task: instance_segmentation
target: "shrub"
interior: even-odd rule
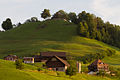
[[[68,68],[67,67],[66,74],[67,75],[71,76],[76,75],[77,71],[77,69],[71,66]]]
[[[36,69],[39,71],[40,71],[44,70],[41,68]]]
[[[15,65],[16,63],[16,69],[20,69],[20,70],[24,68],[23,63],[21,59],[17,59],[19,60],[16,60]]]
[[[103,70],[100,70],[97,75],[101,76],[105,76],[106,74],[107,73]]]

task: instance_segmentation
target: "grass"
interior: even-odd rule
[[[119,51],[120,51],[118,48],[111,46],[110,46],[99,41],[82,37],[78,36],[76,32],[76,27],[78,27],[74,24],[70,23],[60,20],[53,20],[49,21],[29,23],[24,24],[19,27],[13,29],[9,31],[4,32],[0,32],[0,58],[2,58],[7,55],[10,54],[14,54],[20,57],[28,56],[32,56],[32,55],[40,53],[38,52],[47,51],[59,51],[66,52],[69,54],[67,55],[78,56],[76,57],[82,56],[86,54],[90,54],[101,53],[108,48],[113,49],[117,51],[117,55],[113,56],[114,57],[104,59],[105,62],[110,63],[110,65],[116,65],[118,66],[120,61],[119,57],[120,55]],[[111,60],[115,60],[115,64],[113,61]],[[113,63],[110,62],[112,61]]]
[[[0,58],[4,58],[3,57],[8,55],[9,54],[14,54],[20,57],[29,56],[31,56],[43,51],[56,51],[67,52],[67,55],[71,55],[76,57],[83,56],[87,54],[91,54],[101,53],[108,48],[113,49],[117,52],[114,56],[103,59],[104,62],[116,68],[120,68],[120,49],[117,48],[106,44],[99,41],[82,37],[78,36],[76,32],[76,27],[78,27],[74,24],[66,22],[62,20],[53,20],[49,21],[29,23],[24,24],[19,27],[13,29],[9,31],[4,32],[0,32]],[[47,76],[48,78],[48,80],[51,78],[52,80],[56,79],[63,80],[68,80],[68,76],[67,78],[48,75],[49,74],[39,74],[39,72],[35,72],[23,71],[16,70],[14,64],[11,62],[4,61],[0,61],[0,73],[5,73],[3,74],[1,74],[0,79],[6,80],[8,80],[1,76],[5,76],[7,73],[8,75],[8,77],[15,75],[19,78],[20,76],[19,74],[21,74],[26,75],[26,78],[22,79],[25,80],[25,79],[27,80],[27,78],[29,76],[32,78],[28,78],[29,80],[33,79],[34,80],[44,80]],[[88,77],[93,80],[96,78],[97,80],[97,77],[88,76],[83,74],[79,75],[80,76],[84,76],[80,79],[84,80],[88,80]],[[33,65],[25,65],[25,69],[36,70],[37,67]],[[77,80],[77,77],[73,77],[73,80]],[[98,77],[98,80],[102,79],[99,77]],[[13,74],[9,75],[11,71],[12,74],[13,72]],[[42,76],[43,79],[39,79],[42,78],[39,76]],[[24,76],[20,75],[23,76],[19,79],[21,79]],[[108,80],[106,77],[105,80]],[[19,73],[17,74],[19,75],[15,74],[15,73]],[[12,80],[12,79],[13,78],[9,79]],[[14,78],[13,80],[15,80]],[[10,69],[11,68],[13,69]],[[8,71],[10,72],[7,72]]]
[[[35,66],[30,65],[26,64],[24,64],[25,68],[23,70],[19,70],[15,68],[15,63],[10,61],[8,61],[0,60],[0,80],[97,80],[95,79],[99,80],[103,79],[101,80],[118,80],[116,79],[115,79],[104,77],[91,76],[86,74],[78,74],[74,76],[70,77],[64,74],[66,73],[62,72],[58,72],[61,74],[58,76],[57,77],[57,73],[53,71],[46,71],[48,72],[41,71],[37,71]]]

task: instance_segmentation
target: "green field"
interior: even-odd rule
[[[9,54],[14,54],[20,57],[27,56],[31,56],[40,52],[45,51],[54,51],[67,52],[67,55],[71,55],[76,57],[83,56],[86,54],[90,54],[101,53],[108,48],[113,49],[116,51],[116,55],[113,55],[115,56],[105,58],[103,61],[114,67],[119,68],[120,66],[120,49],[117,48],[103,43],[99,41],[82,37],[78,36],[76,32],[76,25],[62,20],[49,20],[51,21],[37,22],[33,22],[24,24],[20,26],[9,31],[4,32],[0,32],[0,57],[1,59],[5,56]],[[69,80],[69,77],[64,77],[52,76],[47,74],[36,72],[31,72],[28,70],[27,71],[21,70],[23,71],[17,70],[15,69],[15,65],[11,62],[0,60],[0,80],[56,80]],[[72,80],[80,80],[78,79],[85,80],[94,80],[98,78],[98,80],[102,80],[101,79],[100,77],[90,76],[83,74],[79,74],[75,76],[73,76]],[[34,70],[37,68],[33,66],[26,65],[26,69]],[[109,80],[111,79],[105,78],[103,80],[107,80]],[[81,76],[82,77],[77,77],[77,76]]]
[[[15,67],[15,63],[10,61],[8,61],[0,60],[0,80],[97,80],[95,79],[99,80],[103,79],[101,80],[116,80],[118,79],[113,79],[105,77],[89,76],[91,75],[83,74],[78,74],[74,76],[73,75],[70,79],[70,77],[65,75],[65,73],[61,72],[62,74],[58,76],[57,76],[56,72],[50,71],[47,72],[47,73],[40,71],[42,72],[39,72],[37,71],[35,66],[32,66],[25,64],[24,65],[25,68],[22,70],[17,70]]]

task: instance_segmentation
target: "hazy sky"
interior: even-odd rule
[[[84,10],[91,13],[95,14],[97,16],[102,17],[103,20],[108,21],[109,21],[114,24],[119,24],[120,26],[120,4],[119,6],[120,0],[0,0],[0,24],[7,18],[11,18],[13,23],[15,24],[19,22],[23,22],[27,19],[31,18],[32,17],[38,17],[40,20],[40,14],[43,10],[43,9],[47,8],[45,9],[50,9],[51,13],[52,14],[59,10],[61,10],[61,9],[66,11],[67,12],[74,12],[79,13]]]

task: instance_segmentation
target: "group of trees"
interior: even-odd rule
[[[89,38],[98,40],[114,46],[116,46],[120,48],[120,44],[119,40],[120,42],[120,36],[119,38],[120,32],[120,26],[111,24],[108,22],[104,22],[100,17],[96,17],[95,15],[88,13],[87,14],[84,10],[81,14],[80,12],[77,19],[77,22],[76,22],[78,26],[77,31],[78,35]]]
[[[79,57],[78,56],[78,60],[82,61],[84,64],[89,63],[97,59],[102,59],[106,57],[111,57],[109,56],[115,55],[116,51],[115,53],[115,50],[109,49],[106,50],[101,53],[91,54],[86,54],[85,56]]]

